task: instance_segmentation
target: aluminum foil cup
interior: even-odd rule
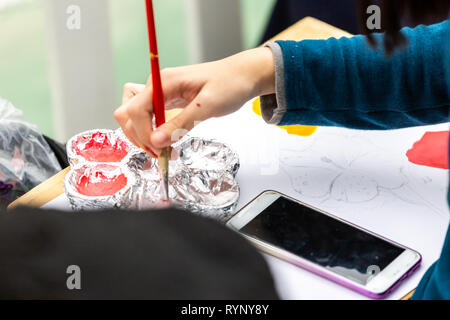
[[[233,150],[224,144],[214,140],[207,140],[195,137],[189,137],[174,146],[179,155],[178,159],[169,163],[169,197],[172,204],[190,211],[221,220],[227,220],[234,211],[239,199],[240,191],[235,178],[240,165],[237,155]],[[134,201],[137,209],[144,209],[157,207],[161,203],[160,190],[160,177],[158,169],[157,160],[150,157],[143,152],[133,156],[128,164],[129,169],[137,174],[140,179],[140,184],[133,192]]]
[[[240,194],[239,187],[233,175],[226,171],[222,172],[216,171],[198,171],[180,166],[176,166],[176,171],[172,171],[169,178],[169,196],[171,204],[189,211],[225,221],[231,216],[238,202]],[[157,207],[161,204],[160,179],[156,165],[154,168],[143,172],[141,183],[133,192],[133,202],[136,209],[145,209]]]
[[[67,153],[69,162],[71,166],[75,166],[89,162],[96,163],[111,163],[115,164],[128,162],[128,158],[133,152],[133,147],[128,140],[119,135],[113,130],[98,129],[94,130],[90,130],[77,135],[69,140],[66,146]],[[116,159],[111,159],[112,154],[116,154]],[[102,150],[103,153],[98,154],[98,150]]]
[[[238,154],[225,144],[222,143],[215,140],[207,140],[196,137],[188,137],[173,147],[179,154],[179,161],[188,168],[199,171],[201,170],[222,172],[227,171],[235,177],[240,167]]]
[[[240,193],[239,187],[233,175],[226,171],[211,171],[187,169],[188,170],[178,172],[170,181],[170,186],[172,190],[171,199],[176,205],[185,209],[224,221],[228,219],[233,214],[239,199]]]
[[[136,185],[136,176],[124,166],[105,164],[85,163],[75,167],[66,175],[64,183],[65,192],[74,210],[86,210],[112,208],[130,208],[133,206],[132,199],[132,186]],[[101,192],[100,184],[107,191]]]

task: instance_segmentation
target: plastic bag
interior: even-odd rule
[[[42,135],[35,126],[23,120],[23,115],[21,111],[17,109],[7,100],[0,98],[0,208],[4,208],[13,201],[36,186],[61,170],[61,167],[55,155]]]

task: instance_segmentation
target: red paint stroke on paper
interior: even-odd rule
[[[406,156],[408,157],[409,161],[415,164],[437,168],[445,169],[449,169],[449,158],[448,154],[449,150],[449,131],[443,131],[439,132],[426,132],[422,138],[418,141],[414,143],[413,147],[407,151]]]
[[[115,194],[127,185],[127,178],[123,173],[119,175],[114,175],[110,177],[106,176],[102,171],[98,170],[92,171],[87,171],[87,175],[86,173],[77,178],[77,183],[76,188],[79,193],[88,196],[111,196]]]
[[[88,136],[82,136],[76,141],[74,141],[74,149],[76,153],[84,158],[89,161],[98,162],[120,162],[124,158],[125,158],[129,151],[129,146],[125,141],[118,139],[113,145],[106,133],[101,132],[97,132]]]

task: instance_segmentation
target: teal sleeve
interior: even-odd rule
[[[299,42],[287,41],[277,41],[282,51],[284,67],[284,79],[286,111],[279,125],[299,124],[325,126],[341,126],[360,129],[391,129],[447,122],[450,102],[449,85],[446,79],[446,46],[449,21],[430,26],[420,26],[413,29],[407,28],[401,29],[409,43],[405,49],[399,50],[390,57],[386,57],[382,49],[372,50],[363,36],[348,38],[321,40],[308,40]],[[379,34],[374,37],[378,43],[382,40],[383,35]]]
[[[429,268],[419,284],[412,298],[415,300],[450,300],[450,230],[449,228],[441,254],[440,259]]]

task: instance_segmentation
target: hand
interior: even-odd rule
[[[166,109],[183,108],[181,113],[154,131],[152,127],[153,111],[153,96],[151,77],[149,79],[147,85],[127,84],[124,88],[122,106],[115,111],[114,117],[132,143],[142,148],[154,157],[160,154],[162,148],[169,146],[180,138],[188,131],[192,129],[195,123],[214,117],[224,116],[237,110],[247,101],[257,96],[275,92],[275,81],[273,56],[269,48],[260,48],[246,51],[222,60],[198,65],[166,69],[161,71],[161,75]]]

